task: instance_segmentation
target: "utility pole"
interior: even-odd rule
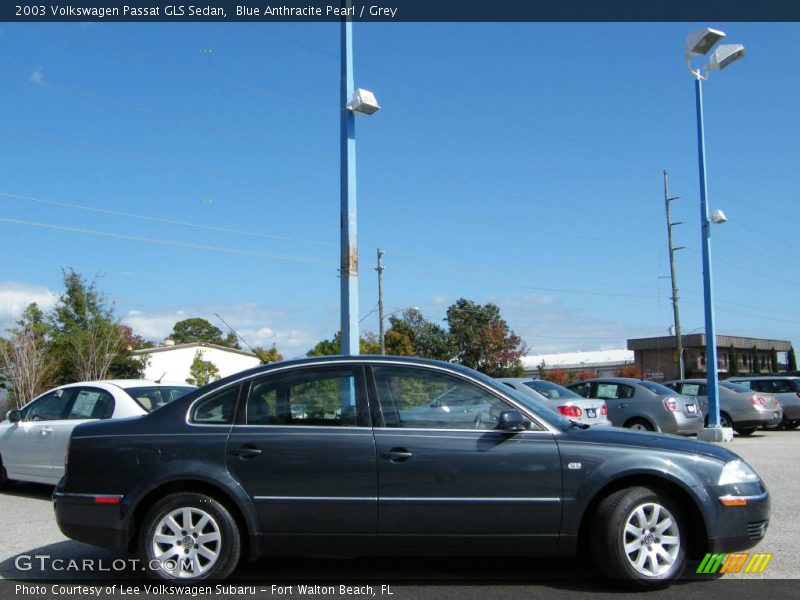
[[[682,249],[684,247],[673,247],[672,228],[682,222],[671,222],[671,216],[670,203],[675,200],[679,199],[679,197],[670,197],[668,189],[668,173],[665,169],[663,172],[664,184],[664,192],[667,224],[672,290],[672,302],[673,308],[676,343],[676,350],[678,358],[679,370],[679,376],[682,380],[685,376],[683,350],[678,299],[678,292],[676,276],[676,269],[674,255],[675,251]]]
[[[380,350],[382,355],[386,355],[384,325],[384,310],[382,284],[382,273],[384,269],[382,262],[383,253],[378,247],[377,252],[377,266],[376,270],[378,274],[378,302],[379,324]]]

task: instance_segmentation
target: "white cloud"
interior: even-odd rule
[[[31,74],[28,79],[29,82],[36,85],[44,85],[45,82],[43,74],[43,70],[41,67],[37,67]]]
[[[10,281],[0,283],[0,324],[3,330],[13,326],[20,317],[25,308],[31,303],[36,302],[43,311],[52,307],[58,299],[58,294],[45,287],[26,284]]]

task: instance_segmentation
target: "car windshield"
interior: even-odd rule
[[[722,381],[724,382],[720,382],[720,386],[724,387],[732,391],[741,393],[745,393],[753,391],[747,386],[742,384],[726,381]]]
[[[552,382],[541,380],[525,381],[523,384],[533,389],[548,398],[553,400],[562,399],[583,399],[583,397],[568,389]]]
[[[187,386],[145,386],[141,387],[126,388],[125,392],[129,395],[143,408],[149,412],[161,407],[193,391],[198,388]]]
[[[675,390],[673,390],[661,384],[656,383],[649,381],[639,381],[638,383],[643,387],[648,390],[656,394],[661,395],[666,395],[675,394]]]

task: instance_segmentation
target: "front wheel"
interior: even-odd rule
[[[787,420],[783,422],[783,424],[784,428],[788,430],[794,430],[800,427],[800,420]]]
[[[606,497],[599,505],[592,526],[592,534],[594,558],[599,570],[610,578],[638,587],[658,587],[666,585],[682,574],[685,564],[685,535],[681,513],[670,498],[652,489],[644,487],[634,487],[621,490]]]
[[[4,466],[3,467],[2,459],[0,456],[0,491],[8,487],[9,481],[7,477],[7,473]]]
[[[146,515],[139,535],[139,551],[148,574],[157,579],[192,581],[206,579],[224,579],[234,570],[240,557],[241,543],[239,528],[227,508],[215,499],[200,493],[180,492],[166,496],[155,504]]]

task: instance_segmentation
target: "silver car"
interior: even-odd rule
[[[739,383],[746,386],[755,391],[776,395],[783,411],[783,418],[781,426],[787,429],[797,429],[800,425],[800,377],[794,376],[782,376],[772,375],[760,376],[752,375],[731,377],[727,381]]]
[[[694,399],[679,394],[663,385],[654,382],[630,378],[598,378],[573,383],[566,387],[584,397],[604,400],[608,408],[608,416],[613,426],[683,435],[694,435],[704,428],[703,412]]]
[[[586,399],[564,387],[548,381],[528,378],[497,378],[500,382],[530,397],[566,417],[579,423],[594,426],[612,426],[607,416],[607,407],[604,401]]]
[[[720,424],[724,427],[731,427],[738,433],[745,436],[751,434],[760,427],[766,427],[781,424],[783,413],[781,407],[775,396],[771,394],[757,393],[744,385],[729,381],[721,381],[719,385],[720,417]],[[707,414],[707,387],[705,379],[684,379],[665,383],[666,386],[684,395],[696,398],[704,414]]]

